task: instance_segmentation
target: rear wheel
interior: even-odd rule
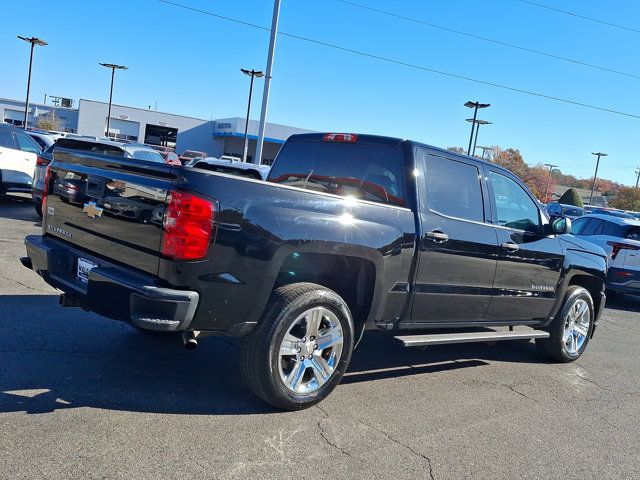
[[[568,289],[560,311],[547,329],[551,337],[544,339],[536,339],[536,345],[541,352],[552,359],[562,362],[572,362],[581,356],[585,351],[593,330],[595,311],[591,294],[585,289],[578,286],[573,286]]]
[[[350,312],[344,300],[333,291],[319,285],[307,283],[300,283],[279,288],[273,292],[261,321],[254,331],[243,340],[241,348],[241,368],[243,379],[249,388],[260,398],[278,408],[289,410],[296,410],[310,407],[325,398],[339,383],[349,363],[353,347],[353,324]]]

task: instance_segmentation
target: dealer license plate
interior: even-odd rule
[[[97,266],[97,264],[83,258],[79,257],[77,261],[77,278],[83,282],[88,283],[88,277],[90,270]]]

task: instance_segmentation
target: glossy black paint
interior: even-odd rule
[[[54,186],[48,196],[42,223],[45,234],[60,238],[65,241],[110,260],[123,263],[143,272],[154,274],[158,271],[161,230],[159,225],[151,223],[153,209],[164,204],[168,188],[173,177],[167,165],[131,159],[117,158],[95,154],[56,149],[52,165],[50,182]],[[123,208],[116,213],[109,202],[115,204],[115,200],[123,204],[146,205],[146,210],[139,209],[134,215],[118,214]],[[75,188],[73,197],[68,196],[58,185],[64,185],[72,182]],[[98,213],[92,216],[85,207],[91,203]]]
[[[199,293],[199,304],[189,328],[238,335],[245,334],[258,321],[275,286],[307,280],[332,288],[346,299],[356,320],[370,327],[461,326],[484,324],[547,323],[557,311],[564,291],[572,282],[586,278],[595,293],[601,292],[606,272],[604,252],[594,251],[593,245],[544,233],[535,238],[494,225],[487,178],[482,178],[485,222],[466,222],[430,211],[423,190],[420,164],[416,161],[417,151],[476,164],[481,172],[492,165],[447,151],[399,139],[361,135],[358,141],[400,149],[404,159],[404,189],[407,206],[403,207],[344,198],[339,196],[197,169],[58,150],[52,165],[52,181],[68,176],[84,182],[86,195],[103,211],[101,217],[90,219],[82,206],[67,203],[58,195],[48,195],[47,206],[55,210],[43,218],[43,234],[86,254],[130,269],[133,274],[151,275],[153,285]],[[216,206],[214,230],[207,258],[193,262],[176,262],[159,254],[163,208],[168,190],[182,190],[212,200]],[[150,216],[119,214],[115,205],[131,209],[150,204]],[[515,242],[520,248],[516,255],[500,250],[504,241]],[[290,137],[290,141],[319,140],[323,135],[311,134]],[[435,242],[429,232],[446,232],[447,240]],[[103,312],[112,298],[103,298],[99,307],[90,307]],[[554,286],[553,291],[538,286]]]

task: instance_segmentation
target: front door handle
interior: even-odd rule
[[[431,240],[437,243],[442,243],[448,241],[449,239],[448,235],[440,231],[436,230],[435,231],[431,231],[426,233],[426,238]]]
[[[519,250],[520,246],[515,243],[511,242],[506,242],[501,244],[501,247],[507,250],[514,252],[518,250]]]

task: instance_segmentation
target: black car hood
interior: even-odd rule
[[[568,249],[577,250],[597,255],[604,258],[608,258],[606,252],[599,246],[595,244],[570,234],[560,235],[559,237],[564,247]]]

